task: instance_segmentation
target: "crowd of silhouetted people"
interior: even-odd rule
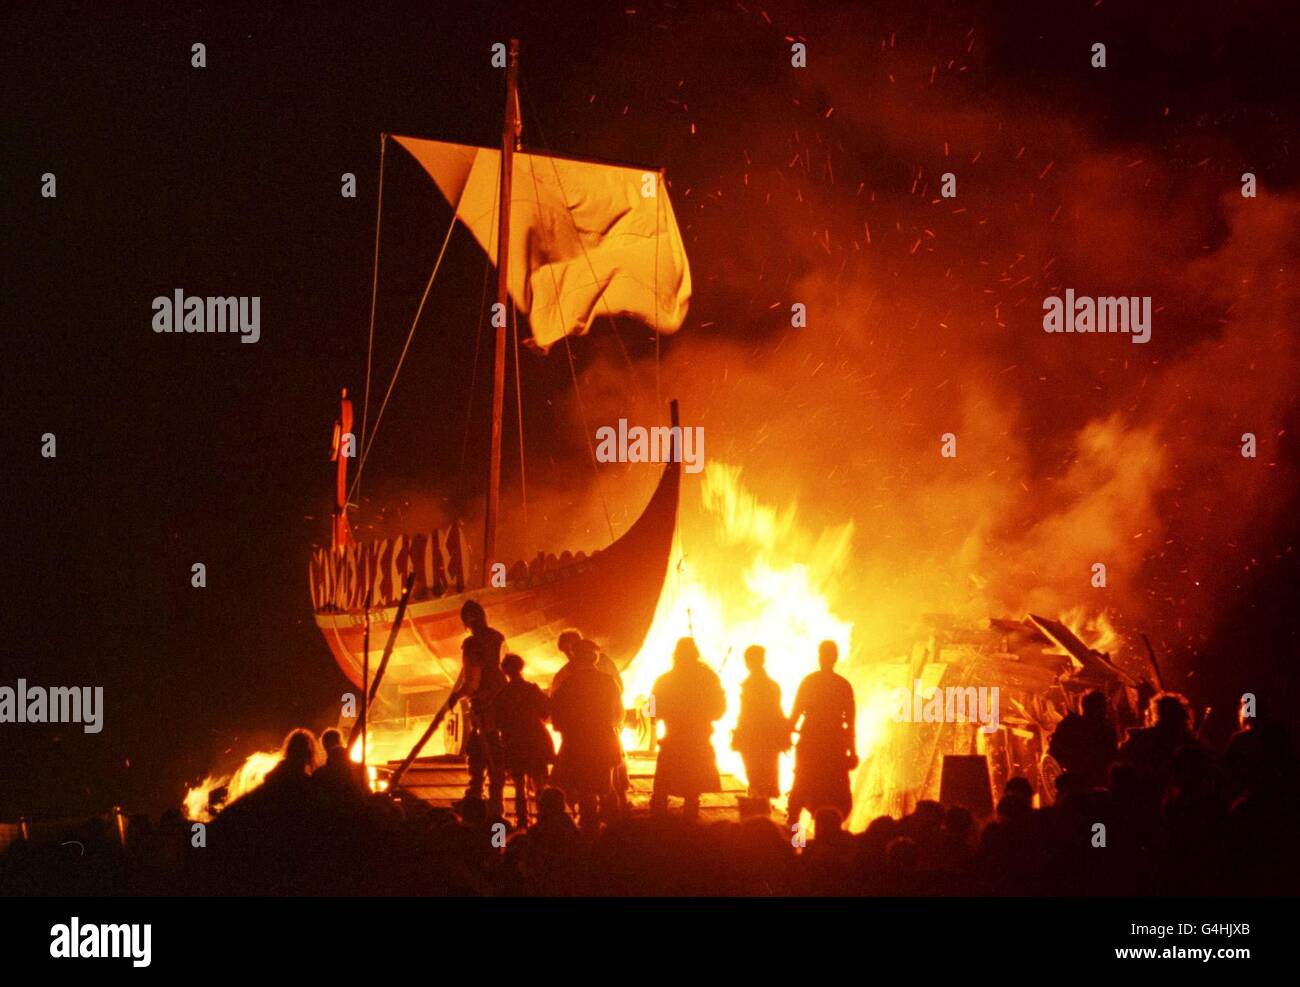
[[[585,833],[592,834],[625,816],[630,783],[621,733],[625,724],[624,685],[616,665],[576,629],[563,630],[555,645],[567,660],[553,677],[547,692],[525,679],[523,658],[505,650],[505,636],[489,626],[482,606],[470,600],[462,606],[461,619],[468,633],[462,644],[462,671],[443,710],[463,702],[469,780],[463,801],[485,799],[490,816],[504,815],[503,795],[508,777],[515,787],[514,823],[524,828],[530,820],[530,793],[540,804],[540,793],[548,786],[560,789]],[[744,659],[749,675],[742,684],[738,719],[731,743],[745,764],[749,790],[742,808],[749,814],[770,812],[771,800],[778,797],[779,756],[791,748],[796,731],[794,784],[788,799],[788,822],[798,824],[805,809],[833,808],[846,818],[852,806],[850,775],[858,763],[855,738],[855,700],[851,684],[833,670],[839,658],[837,644],[828,640],[819,645],[818,666],[800,685],[789,716],[784,712],[779,686],[765,671],[765,650],[756,644],[746,649]],[[694,639],[684,636],[675,645],[670,669],[655,681],[647,704],[657,756],[649,807],[652,816],[666,816],[671,798],[681,798],[684,820],[698,819],[702,795],[723,789],[713,744],[714,725],[726,713],[727,699],[718,674],[703,661]],[[556,751],[548,724],[561,738]]]
[[[435,808],[412,797],[373,792],[337,730],[290,732],[280,762],[259,785],[199,827],[176,811],[115,826],[95,819],[59,844],[18,840],[0,860],[0,893],[117,894],[702,895],[826,895],[1293,894],[1300,886],[1296,845],[1300,821],[1296,762],[1281,724],[1254,716],[1253,702],[1243,702],[1238,730],[1222,751],[1201,742],[1189,704],[1172,692],[1142,698],[1147,725],[1120,733],[1105,694],[1088,691],[1051,734],[1048,751],[1061,772],[1050,779],[1007,781],[988,819],[960,806],[922,800],[901,818],[883,815],[849,833],[850,775],[856,764],[853,689],[833,671],[839,653],[826,641],[786,715],[776,683],[765,675],[763,648],[749,647],[733,746],[744,758],[749,791],[725,819],[700,822],[700,795],[721,789],[710,734],[727,707],[720,681],[688,637],[677,642],[672,667],[653,687],[654,718],[664,725],[647,812],[630,809],[627,761],[619,739],[625,713],[617,667],[577,631],[564,631],[556,645],[570,659],[545,691],[525,678],[522,658],[502,652],[505,640],[472,602],[462,613],[467,629],[463,670],[447,705],[465,702],[469,786],[452,808]],[[772,819],[779,757],[795,734],[795,779],[784,821]],[[516,790],[510,819],[503,799],[508,777]],[[669,797],[684,799],[681,815],[668,814]],[[547,723],[561,736],[557,751]]]
[[[783,824],[761,815],[710,822],[633,811],[584,833],[559,788],[544,787],[528,827],[514,827],[479,798],[463,799],[453,811],[366,793],[339,755],[310,770],[320,758],[307,731],[295,731],[286,742],[285,759],[259,788],[231,804],[208,825],[203,846],[195,846],[193,825],[174,809],[155,822],[132,816],[124,841],[114,826],[97,819],[70,837],[77,845],[14,844],[0,863],[0,890],[7,894],[796,895],[1294,894],[1297,889],[1296,839],[1299,832],[1295,767],[1280,727],[1249,722],[1217,756],[1194,741],[1181,700],[1166,695],[1152,725],[1121,744],[1098,729],[1057,749],[1064,762],[1097,757],[1105,762],[1100,781],[1067,772],[1058,779],[1056,804],[1044,807],[1023,777],[1008,781],[991,818],[979,821],[966,809],[924,800],[902,818],[879,816],[858,833],[849,833],[837,808],[818,809],[811,834],[802,841]]]

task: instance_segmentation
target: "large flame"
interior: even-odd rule
[[[254,752],[246,758],[232,775],[209,774],[200,784],[188,789],[183,800],[187,818],[193,821],[207,822],[212,818],[208,807],[210,794],[216,789],[223,786],[228,787],[227,804],[261,785],[267,775],[282,759],[281,751]]]
[[[1118,650],[1122,642],[1121,637],[1112,620],[1110,612],[1105,609],[1094,612],[1083,606],[1075,606],[1064,611],[1059,619],[1075,633],[1077,637],[1093,650],[1111,655]]]
[[[788,713],[802,678],[816,670],[818,645],[823,640],[835,641],[841,655],[840,673],[856,662],[855,624],[836,610],[831,590],[848,556],[852,524],[816,538],[818,548],[800,559],[799,548],[806,540],[797,529],[797,507],[792,503],[779,511],[764,504],[743,486],[740,469],[716,462],[707,466],[702,487],[703,506],[716,525],[719,547],[714,551],[701,544],[705,557],[696,558],[689,542],[677,552],[648,638],[625,675],[625,706],[640,708],[652,693],[655,678],[667,671],[677,638],[693,636],[705,660],[720,676],[727,698],[727,713],[714,729],[713,742],[720,769],[745,781],[743,761],[730,744],[739,713],[741,683],[748,674],[741,655],[754,643],[766,649],[766,670],[781,688],[783,705]],[[859,756],[864,767],[889,725],[886,691],[858,692],[857,739]],[[781,758],[781,789],[789,791],[794,763],[789,753]],[[639,739],[627,731],[624,744],[634,747]]]
[[[868,602],[836,598],[841,574],[851,559],[852,523],[814,535],[801,527],[795,502],[777,510],[746,490],[740,469],[715,462],[707,467],[701,490],[705,524],[696,524],[677,553],[648,639],[625,675],[625,706],[643,708],[658,676],[667,671],[677,638],[694,636],[707,663],[718,672],[727,695],[727,713],[714,729],[713,743],[720,769],[745,782],[744,762],[729,746],[739,712],[740,685],[747,673],[741,656],[748,645],[761,644],[767,651],[766,670],[781,687],[784,708],[789,711],[801,679],[815,670],[819,642],[832,639],[842,655],[837,670],[853,684],[857,708],[856,737],[859,766],[853,776],[854,807],[848,825],[859,830],[878,814],[907,812],[919,799],[937,797],[938,776],[929,761],[938,749],[898,730],[895,720],[895,689],[911,687],[911,675],[928,666],[932,676],[944,673],[934,663],[943,647],[919,632],[924,616],[939,607],[912,583],[900,581],[892,594],[873,596]],[[1114,653],[1122,643],[1107,611],[1075,606],[1060,618],[1092,649]],[[988,612],[981,593],[973,592],[956,619],[973,627],[987,627]],[[781,757],[781,790],[788,793],[793,779],[793,755]],[[630,729],[623,738],[630,750],[645,743]],[[911,655],[891,653],[911,634]]]

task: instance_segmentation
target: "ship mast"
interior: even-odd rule
[[[506,72],[506,101],[502,136],[497,247],[497,295],[493,318],[495,333],[491,431],[488,484],[485,517],[483,564],[483,586],[488,587],[491,568],[494,563],[496,530],[498,518],[503,405],[508,302],[508,268],[512,155],[517,148],[519,125],[517,87],[518,40],[511,39]]]

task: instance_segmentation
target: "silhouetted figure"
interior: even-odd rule
[[[584,638],[588,645],[597,650],[596,668],[613,679],[621,695],[625,689],[621,673],[616,664],[607,654],[600,650],[597,643]]]
[[[677,795],[684,799],[683,817],[689,821],[697,818],[701,793],[720,791],[721,782],[711,741],[713,723],[722,717],[726,709],[726,697],[717,674],[701,661],[698,649],[692,638],[680,638],[675,647],[672,668],[655,682],[652,693],[655,715],[665,726],[665,735],[660,742],[650,807],[653,814],[666,814],[668,797]]]
[[[1239,891],[1251,894],[1295,895],[1300,887],[1300,852],[1297,848],[1297,834],[1300,830],[1300,780],[1286,727],[1274,720],[1267,720],[1250,728],[1247,735],[1255,734],[1260,747],[1253,755],[1254,766],[1245,777],[1245,791],[1231,803],[1228,826],[1233,871]],[[1233,739],[1238,743],[1237,758],[1241,755],[1239,734]]]
[[[466,731],[466,748],[468,756],[469,780],[465,793],[466,798],[482,798],[485,775],[488,782],[488,814],[501,814],[505,780],[504,757],[494,711],[494,701],[505,684],[499,663],[505,642],[502,633],[488,626],[485,612],[480,604],[471,600],[462,605],[461,620],[470,634],[462,643],[462,672],[454,691],[459,697],[469,697],[469,713]]]
[[[824,807],[836,808],[845,819],[853,808],[849,774],[858,764],[855,737],[855,700],[851,684],[832,670],[839,657],[835,642],[827,640],[819,645],[819,670],[806,677],[800,685],[790,717],[790,727],[799,732],[795,763],[795,779],[789,798],[788,823],[798,825],[803,809],[817,810]]]
[[[318,759],[316,739],[310,730],[299,728],[290,732],[284,741],[281,760],[264,778],[262,788],[268,794],[305,799],[308,795],[310,778]]]
[[[941,892],[947,894],[968,894],[972,889],[972,870],[974,862],[974,848],[973,844],[975,829],[973,817],[969,809],[959,806],[952,806],[947,809],[942,826],[941,847],[942,868],[945,872]]]
[[[608,797],[602,797],[601,812],[606,819],[621,818],[627,811],[627,791],[630,787],[630,782],[625,753],[622,742],[622,719],[616,733],[619,757],[612,776],[612,794]],[[589,651],[595,655],[595,667],[613,680],[620,696],[623,696],[624,684],[621,675],[615,663],[591,640],[584,638],[577,643],[578,650]]]
[[[570,659],[553,677],[549,692],[552,697],[574,668],[573,655],[580,649],[591,650],[595,655],[595,667],[613,680],[621,698],[624,690],[624,685],[620,671],[612,659],[602,651],[596,643],[584,637],[576,629],[570,628],[562,632],[557,640],[557,648]],[[619,738],[619,762],[615,769],[612,781],[612,795],[603,799],[607,804],[602,806],[602,812],[609,817],[622,816],[626,811],[626,793],[630,786],[625,753],[622,748],[621,727],[620,723]]]
[[[627,793],[630,787],[630,782],[626,754],[623,748],[621,726],[618,732],[620,757],[613,776],[614,803],[612,815],[621,816],[627,813]],[[614,680],[621,697],[624,692],[624,681],[616,663],[602,651],[598,651],[596,667]]]
[[[581,633],[573,628],[567,628],[558,635],[556,644],[557,648],[566,658],[566,664],[559,669],[552,678],[548,691],[548,695],[553,698],[560,687],[576,667],[573,659],[579,644],[583,639]]]
[[[623,718],[622,698],[614,679],[596,669],[596,649],[575,647],[570,661],[571,669],[551,696],[551,719],[562,739],[552,779],[554,785],[563,790],[570,802],[578,805],[580,824],[584,831],[593,832],[599,829],[599,799],[612,797],[612,775],[620,759],[618,732]]]
[[[564,793],[553,787],[546,787],[538,794],[538,819],[525,836],[524,871],[534,890],[543,894],[568,893],[574,891],[582,876],[579,864],[582,846],[578,828],[567,813]]]
[[[1173,761],[1170,786],[1162,802],[1161,811],[1166,831],[1166,846],[1178,894],[1206,894],[1220,884],[1225,863],[1224,845],[1227,822],[1227,807],[1216,788],[1212,762],[1209,752],[1198,746],[1189,745],[1178,749]]]
[[[325,759],[324,764],[315,770],[311,776],[313,788],[318,796],[328,802],[352,801],[363,795],[364,785],[360,765],[353,762],[344,746],[340,732],[331,727],[321,734],[321,745]]]
[[[506,767],[515,789],[516,825],[523,827],[529,823],[528,795],[529,783],[539,794],[546,783],[549,767],[555,756],[553,742],[545,724],[549,716],[549,700],[539,686],[523,678],[524,659],[513,653],[505,656],[501,665],[507,683],[495,700],[496,721],[500,731]]]
[[[219,872],[221,880],[233,882],[236,890],[264,890],[280,887],[303,891],[317,845],[314,831],[319,822],[311,774],[319,760],[315,736],[307,729],[294,729],[285,738],[281,760],[265,777],[262,784],[230,803],[213,824],[212,843],[222,851],[212,859],[226,862]]]
[[[1081,703],[1081,713],[1070,712],[1059,723],[1052,735],[1048,753],[1086,789],[1104,785],[1110,762],[1115,758],[1117,748],[1115,731],[1110,721],[1108,700],[1102,691],[1092,690],[1085,694]]]
[[[847,880],[856,855],[856,848],[853,838],[843,827],[843,820],[838,811],[831,808],[823,808],[815,814],[813,838],[807,842],[800,855],[807,883],[806,892],[816,895],[843,895],[851,892]]]
[[[910,894],[915,891],[917,880],[917,873],[920,866],[920,851],[914,840],[906,836],[898,836],[890,841],[886,850],[883,889],[886,893],[896,895]]]
[[[1284,788],[1295,775],[1295,761],[1291,754],[1286,732],[1275,720],[1258,718],[1243,700],[1238,707],[1238,729],[1229,740],[1223,762],[1223,791],[1230,802],[1244,795],[1278,791]]]
[[[996,818],[1002,822],[1016,821],[1028,818],[1033,812],[1033,807],[1031,801],[1018,791],[1006,790],[995,808]],[[1069,791],[1072,783],[1072,776],[1062,775],[1069,779],[1062,790]]]
[[[740,753],[745,766],[749,798],[768,801],[780,795],[778,777],[779,755],[790,747],[790,725],[781,705],[780,686],[764,671],[765,651],[761,646],[753,645],[746,649],[743,659],[751,675],[741,684],[740,710],[731,747]]]
[[[1181,747],[1197,744],[1191,725],[1191,713],[1185,697],[1175,693],[1162,693],[1154,699],[1155,723],[1149,727],[1133,730],[1119,752],[1120,758],[1135,767],[1145,782],[1161,793],[1169,782],[1175,756]]]
[[[844,828],[844,821],[838,810],[827,807],[819,810],[815,813],[813,838],[808,844],[804,855],[813,858],[831,856],[835,867],[842,873],[848,867],[853,851],[853,842],[851,834]]]
[[[589,645],[597,651],[596,669],[609,676],[614,682],[621,697],[624,691],[624,682],[620,671],[614,661],[593,642],[588,641],[582,646]]]
[[[457,807],[457,813],[463,826],[476,835],[487,827],[489,820],[489,809],[487,803],[481,799],[473,798],[467,798],[461,800]]]
[[[1237,720],[1238,728],[1229,740],[1223,762],[1223,790],[1229,801],[1236,799],[1262,780],[1269,760],[1263,732],[1259,729],[1257,718],[1248,714],[1246,705],[1243,701],[1239,704]]]
[[[1034,792],[1033,787],[1027,778],[1017,775],[1008,779],[1004,787],[1004,795],[1017,797],[1023,800],[1026,806],[1032,807]]]
[[[564,793],[551,785],[539,793],[538,804],[538,824],[546,828],[552,828],[562,832],[576,833],[576,827],[567,812]]]

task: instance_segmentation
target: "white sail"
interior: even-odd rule
[[[513,155],[509,256],[509,291],[518,311],[530,319],[535,344],[545,350],[565,336],[586,333],[596,315],[631,315],[668,334],[679,329],[687,312],[691,291],[689,264],[668,196],[659,172],[518,152]],[[500,150],[398,136],[394,138],[421,164],[483,249],[495,256]]]

